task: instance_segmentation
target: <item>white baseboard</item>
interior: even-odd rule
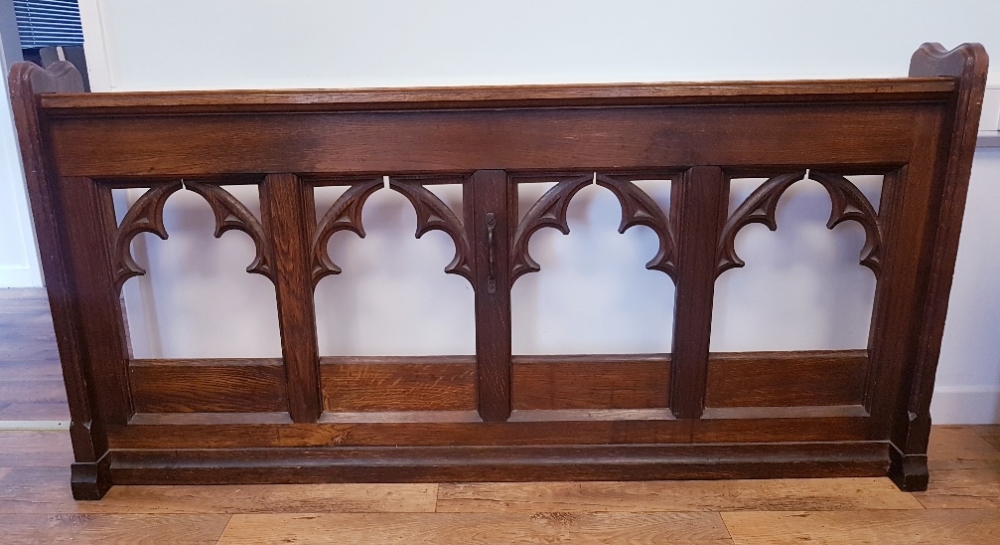
[[[31,288],[42,287],[42,282],[38,271],[29,266],[23,267],[0,267],[0,288]]]
[[[1000,424],[1000,389],[993,387],[954,386],[942,386],[935,389],[932,400],[931,410],[932,424]]]

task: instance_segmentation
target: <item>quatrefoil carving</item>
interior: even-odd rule
[[[829,194],[832,205],[827,227],[831,230],[844,221],[855,221],[863,227],[866,236],[865,243],[860,255],[860,264],[870,269],[878,277],[881,270],[882,232],[877,213],[865,195],[851,182],[841,175],[811,171],[808,178],[821,184]],[[748,197],[729,218],[723,228],[718,248],[717,276],[728,269],[743,267],[745,263],[735,252],[735,238],[739,231],[748,224],[757,223],[765,225],[772,231],[777,230],[776,211],[778,202],[787,189],[796,182],[805,179],[806,171],[778,175],[767,180]]]
[[[438,230],[450,236],[456,247],[455,256],[445,269],[446,273],[457,274],[474,283],[471,261],[471,246],[461,221],[443,201],[417,181],[390,179],[389,188],[403,195],[414,207],[417,217],[417,227],[415,235],[418,239],[428,232]],[[323,277],[341,273],[341,268],[331,261],[328,251],[328,243],[333,234],[340,231],[351,231],[363,239],[366,235],[362,222],[362,210],[369,197],[385,185],[381,177],[352,185],[345,193],[338,198],[319,221],[313,235],[312,246],[314,262],[312,276],[314,287]]]
[[[645,265],[647,269],[663,271],[674,279],[676,266],[675,235],[666,215],[655,202],[631,180],[640,178],[635,176],[596,174],[596,184],[613,192],[622,207],[622,218],[618,230],[621,234],[635,225],[647,226],[657,234],[659,241],[658,253]],[[594,175],[588,174],[564,179],[548,190],[528,211],[517,227],[512,241],[511,258],[511,283],[524,274],[540,271],[540,266],[529,253],[529,242],[532,235],[540,229],[546,227],[554,228],[567,235],[570,231],[567,218],[568,207],[574,196],[581,190],[594,182]]]
[[[186,188],[202,196],[209,203],[215,218],[215,237],[219,238],[228,230],[239,230],[249,235],[255,244],[256,256],[246,270],[250,273],[261,274],[273,281],[272,256],[270,245],[260,222],[244,205],[225,189],[213,184],[177,181],[152,186],[130,207],[114,235],[113,242],[115,261],[113,276],[118,292],[129,278],[146,274],[145,269],[138,265],[131,253],[131,241],[142,232],[152,233],[165,240],[169,237],[163,222],[163,209],[168,198],[178,190]]]

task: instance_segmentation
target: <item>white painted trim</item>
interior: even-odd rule
[[[3,204],[4,213],[13,214],[16,231],[2,234],[7,237],[16,237],[20,243],[20,249],[11,251],[11,255],[0,256],[0,262],[5,263],[0,268],[0,288],[42,287],[43,283],[37,245],[28,200],[18,141],[13,122],[13,114],[6,77],[11,64],[22,59],[16,23],[12,18],[13,4],[7,0],[0,0],[0,14],[4,15],[0,21],[0,74],[3,90],[1,107],[5,110],[0,117],[3,121],[0,125],[0,174],[4,198],[9,195],[10,201]]]
[[[88,75],[91,91],[98,92],[104,92],[113,90],[111,71],[111,64],[108,57],[110,49],[106,44],[107,41],[104,22],[104,15],[102,11],[101,0],[79,0],[78,3],[84,38],[84,53],[86,58]]]
[[[0,431],[65,431],[69,429],[69,422],[63,421],[0,421]]]
[[[977,141],[977,147],[1000,147],[1000,85],[988,85],[985,92],[979,131]]]
[[[933,395],[931,408],[932,420],[934,424],[993,424],[1000,423],[1000,389],[993,387],[957,386],[941,386],[936,388]]]

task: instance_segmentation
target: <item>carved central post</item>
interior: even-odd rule
[[[312,274],[311,232],[315,223],[314,203],[311,190],[293,174],[273,174],[267,176],[260,187],[261,212],[265,231],[268,235],[274,258],[274,276],[284,366],[286,371],[289,411],[293,422],[316,422],[322,410]]]
[[[466,228],[474,245],[475,267],[476,349],[478,376],[478,408],[480,416],[484,421],[507,421],[511,412],[511,318],[510,295],[511,280],[509,260],[510,236],[510,210],[517,210],[510,204],[516,193],[510,186],[506,172],[502,170],[478,170],[467,180],[464,191]]]
[[[711,332],[717,260],[717,247],[728,212],[728,184],[721,169],[717,167],[699,166],[687,170],[672,186],[670,217],[677,235],[677,252],[675,310],[672,359],[671,408],[677,418],[699,418],[703,414]]]

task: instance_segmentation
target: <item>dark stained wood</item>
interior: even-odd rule
[[[153,413],[166,412],[274,412],[287,410],[287,399],[285,373],[281,360],[133,360],[129,366],[129,376],[136,411]]]
[[[476,383],[477,375],[475,357],[448,356],[442,357],[381,358],[375,357],[325,357],[321,359],[321,369],[324,410],[341,412],[360,411],[435,411],[476,410]]]
[[[633,480],[695,478],[748,478],[766,476],[776,478],[885,475],[885,443],[845,442],[839,444],[817,443],[794,445],[648,445],[569,447],[456,447],[452,449],[405,447],[378,450],[378,456],[364,455],[372,449],[329,448],[205,450],[195,462],[180,452],[161,449],[116,451],[114,463],[114,481],[120,484],[165,484],[181,481],[196,484],[346,482],[434,482],[464,480],[462,475],[475,474],[480,481],[567,480]],[[789,456],[795,456],[796,464],[787,463]]]
[[[316,333],[312,269],[310,265],[312,229],[316,223],[311,189],[290,174],[273,174],[267,176],[260,187],[261,207],[264,229],[270,236],[269,245],[274,254],[273,278],[275,285],[282,352],[287,381],[288,410],[294,422],[316,422],[322,409],[317,332]]]
[[[926,487],[928,413],[988,59],[979,45],[964,45],[950,52],[927,44],[913,57],[910,79],[797,82],[389,90],[79,94],[79,76],[67,65],[14,67],[10,82],[71,412],[75,458],[70,479],[76,499],[97,499],[114,483],[216,483],[393,480],[652,479],[891,474],[904,489]],[[749,222],[774,226],[777,202],[807,171],[830,193],[830,227],[851,219],[864,227],[867,241],[858,261],[877,275],[870,343],[865,351],[710,354],[714,283],[720,271],[743,264],[736,253],[735,236]],[[545,226],[568,230],[565,214],[573,195],[592,182],[611,190],[622,205],[621,231],[640,224],[658,235],[658,251],[646,267],[669,274],[676,284],[672,354],[511,357],[510,287],[519,275],[539,269],[528,253],[531,234]],[[130,240],[141,231],[163,236],[162,205],[176,190],[192,190],[208,200],[216,219],[216,236],[234,228],[252,237],[257,254],[247,269],[274,282],[282,345],[282,361],[128,361],[127,334],[118,296],[122,281],[143,271],[130,255]],[[318,279],[341,271],[326,253],[331,234],[346,229],[364,237],[361,215],[368,196],[386,186],[407,198],[417,213],[417,237],[433,229],[449,235],[456,255],[444,271],[466,277],[475,293],[476,356],[319,359],[313,293]],[[739,175],[771,178],[729,216],[729,180]],[[516,186],[534,180],[558,183],[519,221]],[[150,190],[115,224],[109,191],[126,186]],[[844,175],[885,175],[878,211]],[[317,221],[312,190],[323,185],[349,185],[343,196]],[[672,180],[670,211],[661,210],[634,180]],[[462,218],[424,186],[433,184],[463,184]],[[262,212],[259,220],[222,185],[258,185]]]
[[[818,169],[852,164],[876,168],[908,162],[913,140],[911,129],[914,112],[935,108],[924,103],[861,103],[846,107],[834,105],[688,106],[603,109],[529,109],[466,111],[358,112],[282,116],[232,115],[69,118],[52,120],[53,149],[60,157],[61,173],[102,178],[149,176],[186,178],[228,173],[333,172],[344,174],[465,173],[482,168],[504,167],[508,171],[551,170],[555,171],[664,168],[684,168],[692,164],[797,166],[809,164]],[[191,139],[192,134],[212,135],[206,139]],[[838,127],[832,131],[818,131],[816,127]]]
[[[928,279],[923,298],[916,353],[912,373],[913,378],[906,401],[906,413],[912,416],[905,421],[898,419],[891,439],[903,455],[924,461],[931,424],[930,406],[940,352],[969,181],[988,69],[988,59],[984,48],[977,44],[967,45],[948,51],[939,44],[924,44],[911,59],[910,76],[917,77],[925,75],[954,77],[958,83],[957,93],[953,97],[944,127],[943,143],[949,153],[940,155],[936,188],[938,196],[928,212],[933,233],[924,237]],[[896,480],[908,489],[919,490],[927,487],[925,471],[921,469],[912,475],[897,472]]]
[[[64,217],[59,198],[58,169],[47,150],[49,143],[48,136],[42,126],[42,116],[36,95],[44,93],[67,93],[83,91],[82,79],[71,63],[59,62],[44,70],[30,63],[12,65],[9,77],[9,86],[25,174],[37,241],[66,388],[72,422],[70,428],[76,463],[95,463],[107,453],[106,422],[94,416],[97,398],[88,358],[84,351],[86,343],[74,289],[75,280],[70,259],[66,229],[58,219]]]
[[[158,92],[102,94],[69,94],[42,97],[42,105],[53,115],[115,115],[125,108],[134,114],[207,113],[221,110],[243,112],[331,111],[482,108],[557,106],[610,106],[664,104],[837,102],[945,100],[956,88],[955,82],[947,79],[928,77],[924,78],[811,81],[787,81],[652,84],[487,86],[463,88],[368,89],[327,91]]]
[[[868,357],[865,350],[846,351],[725,353],[710,354],[706,398],[706,407],[762,407],[862,405]]]
[[[593,409],[632,409],[669,407],[670,356],[666,355],[648,356],[610,355],[604,356],[519,356],[513,357],[512,402],[514,410]]]
[[[693,167],[671,185],[671,218],[677,234],[679,259],[675,275],[676,280],[671,389],[671,407],[677,418],[698,418],[703,413],[711,332],[716,263],[716,249],[728,211],[728,183],[719,167]]]
[[[489,422],[507,420],[511,410],[511,321],[510,290],[512,281],[509,256],[511,244],[511,233],[516,215],[516,193],[508,182],[507,173],[501,170],[478,170],[469,178],[464,188],[467,229],[475,243],[475,290],[477,385],[478,409],[483,420]]]

